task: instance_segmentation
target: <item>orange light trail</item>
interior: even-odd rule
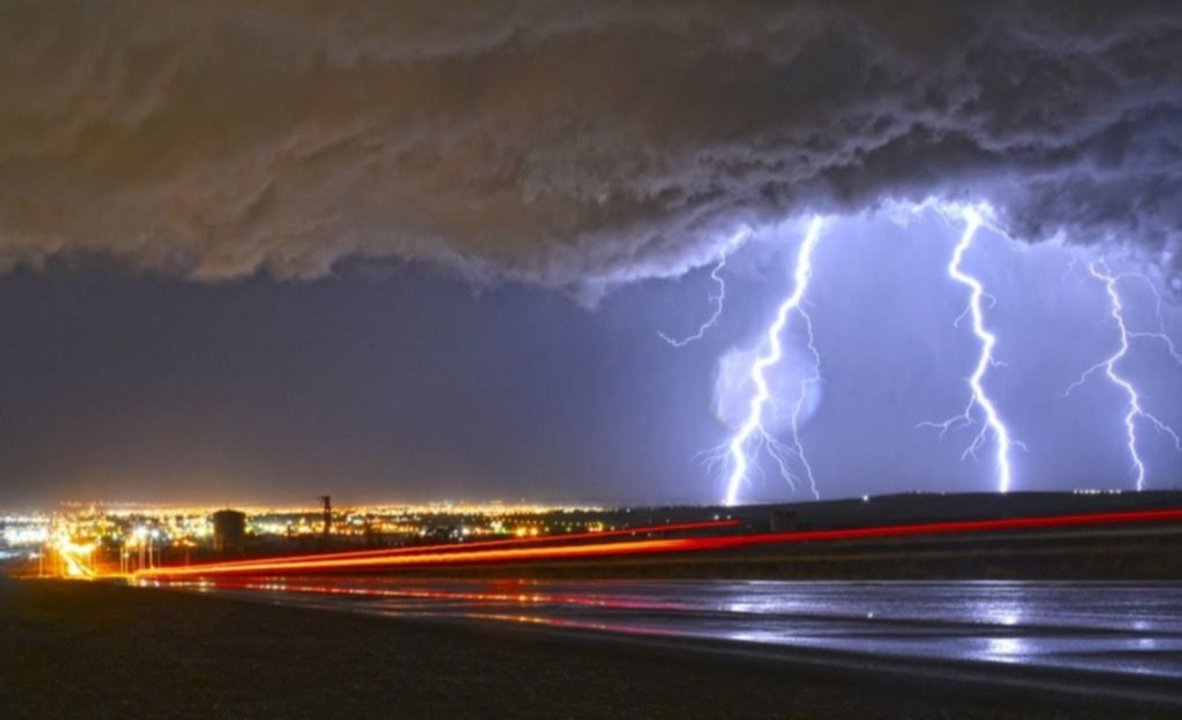
[[[976,521],[936,522],[847,529],[684,538],[651,539],[580,545],[471,550],[403,555],[265,563],[243,566],[157,568],[137,573],[137,577],[148,579],[167,579],[225,574],[264,573],[289,573],[298,571],[365,570],[393,569],[411,566],[434,566],[497,563],[521,561],[578,559],[726,550],[762,545],[854,540],[1015,530],[1029,530],[1176,521],[1182,521],[1182,509],[1158,510],[1008,518]]]
[[[53,544],[62,562],[65,576],[71,578],[92,579],[98,575],[92,566],[92,555],[96,547],[93,543],[81,545],[74,543],[63,529],[59,534]]]
[[[684,610],[690,607],[672,602],[629,598],[609,597],[530,591],[477,592],[426,590],[406,588],[392,589],[380,587],[355,587],[326,584],[315,585],[265,581],[237,580],[218,580],[215,587],[222,589],[295,592],[313,594],[330,594],[427,600],[468,601],[483,603],[509,602],[523,604],[557,604],[592,607],[608,607],[641,610],[658,610],[663,611]]]
[[[562,558],[598,557],[622,554],[626,555],[684,551],[683,543],[703,539],[682,538],[616,542],[569,546],[521,548],[461,551],[329,560],[314,560],[213,568],[196,566],[186,567],[159,568],[137,572],[137,578],[166,578],[231,573],[241,573],[374,569],[413,565],[443,565]]]
[[[156,568],[162,573],[175,570],[230,571],[244,570],[290,563],[316,562],[342,560],[464,552],[495,547],[537,546],[554,543],[567,543],[585,540],[641,534],[683,532],[718,529],[739,526],[740,520],[719,520],[644,526],[613,530],[551,535],[545,536],[459,543],[447,543],[403,548],[314,554],[221,562],[189,566]],[[141,575],[149,574],[146,569]]]

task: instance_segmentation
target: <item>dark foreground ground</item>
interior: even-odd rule
[[[1064,700],[1029,691],[1004,693],[817,671],[763,662],[719,658],[707,654],[556,638],[506,629],[444,626],[295,608],[273,607],[199,596],[98,584],[0,580],[0,718],[428,718],[432,717],[575,718],[1059,718],[1174,717],[1173,711],[1114,706],[1093,700]]]

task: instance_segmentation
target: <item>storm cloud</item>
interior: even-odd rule
[[[935,2],[461,2],[82,3],[47,1],[0,5],[0,270],[92,256],[199,280],[225,280],[263,272],[290,279],[322,277],[345,257],[436,263],[475,279],[503,278],[584,290],[645,278],[675,276],[709,261],[741,222],[755,225],[809,212],[843,212],[932,195],[990,201],[1011,233],[1024,239],[1122,243],[1176,268],[1182,215],[1182,11],[1176,2],[949,3]]]

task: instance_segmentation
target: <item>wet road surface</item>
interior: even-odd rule
[[[433,580],[382,577],[303,578],[218,580],[199,584],[204,592],[257,597],[276,602],[358,610],[392,616],[519,624],[632,636],[711,641],[734,646],[848,653],[855,656],[1060,671],[1085,671],[1088,676],[1134,677],[1154,682],[1182,696],[1182,583],[896,582]]]

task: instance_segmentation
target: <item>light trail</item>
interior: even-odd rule
[[[1111,317],[1119,330],[1119,346],[1113,354],[1084,371],[1078,379],[1068,387],[1063,395],[1067,396],[1085,383],[1094,372],[1103,369],[1109,381],[1125,393],[1127,401],[1124,423],[1126,430],[1126,445],[1133,465],[1136,491],[1143,491],[1145,483],[1146,468],[1138,449],[1136,422],[1140,419],[1150,422],[1158,431],[1171,437],[1176,449],[1182,453],[1182,440],[1174,429],[1142,407],[1140,395],[1130,381],[1118,373],[1116,365],[1129,351],[1131,338],[1144,337],[1164,340],[1168,350],[1176,362],[1181,361],[1172,342],[1165,334],[1148,332],[1134,333],[1129,330],[1124,317],[1124,308],[1117,285],[1121,275],[1112,274],[1107,268],[1092,262],[1088,268],[1091,275],[1104,284],[1109,300]],[[1159,304],[1158,319],[1161,324],[1161,309]]]
[[[211,563],[183,567],[187,569],[210,571],[244,571],[263,566],[269,567],[289,563],[315,562],[432,554],[442,554],[499,548],[549,545],[557,543],[568,543],[641,534],[661,534],[732,528],[741,524],[738,519],[704,521],[645,526],[613,530],[543,536],[521,539],[511,539],[455,543],[445,543],[421,546],[387,549],[313,554]],[[168,571],[176,568],[163,567],[158,570]]]
[[[823,223],[821,218],[815,216],[810,223],[797,255],[794,277],[795,283],[792,292],[779,307],[773,322],[767,330],[762,351],[750,368],[750,378],[755,390],[750,402],[748,416],[727,444],[727,452],[732,463],[724,502],[728,506],[737,505],[739,492],[749,473],[748,444],[754,438],[759,438],[777,463],[785,479],[794,486],[794,479],[788,468],[782,446],[764,427],[764,409],[772,399],[766,375],[767,369],[778,364],[783,356],[781,336],[787,326],[790,315],[795,311],[801,316],[807,330],[808,348],[815,359],[814,373],[801,382],[801,395],[793,409],[791,426],[796,455],[804,468],[813,496],[819,499],[814,476],[803,450],[798,433],[798,421],[808,387],[819,379],[819,355],[814,345],[811,320],[802,305],[812,274],[812,254],[820,240]]]
[[[652,601],[641,599],[567,593],[541,592],[529,587],[523,587],[518,590],[481,592],[399,588],[345,586],[329,584],[305,584],[309,581],[294,582],[231,578],[230,580],[218,580],[215,585],[206,581],[176,581],[175,586],[201,588],[214,586],[220,589],[232,589],[388,597],[406,599],[442,601],[458,601],[484,603],[512,603],[546,605],[557,604],[597,608],[608,606],[618,609],[665,612],[691,610],[693,605],[671,601]]]
[[[57,539],[53,545],[62,561],[66,577],[82,579],[93,579],[97,574],[92,566],[92,556],[96,546],[92,543],[81,545],[76,544],[63,532]]]
[[[685,539],[652,539],[635,541],[621,541],[570,546],[491,549],[388,556],[331,560],[312,560],[215,569],[195,567],[156,568],[135,573],[138,578],[169,578],[232,574],[322,571],[331,570],[337,571],[378,569],[405,566],[426,566],[568,558],[592,558],[623,554],[642,554],[673,551],[683,546]]]
[[[962,459],[969,456],[976,457],[976,453],[984,444],[988,433],[992,431],[995,440],[996,452],[995,456],[998,490],[1002,494],[1010,490],[1012,478],[1010,459],[1011,439],[1009,431],[984,387],[983,380],[989,368],[999,364],[992,355],[998,338],[985,327],[983,302],[987,299],[994,300],[985,291],[981,281],[961,268],[964,255],[972,246],[977,232],[984,222],[980,213],[971,207],[960,211],[967,224],[955,248],[947,270],[950,278],[970,289],[969,303],[954,325],[967,316],[971,318],[973,333],[981,344],[977,363],[967,382],[971,390],[969,401],[962,413],[942,422],[923,422],[920,426],[939,428],[941,437],[948,432],[973,423],[973,409],[979,408],[985,419],[977,435],[962,455]]]
[[[1122,525],[1182,521],[1182,509],[1153,510],[1007,518],[973,521],[934,522],[845,529],[685,538],[634,540],[571,546],[514,548],[420,555],[311,561],[232,569],[214,569],[198,566],[151,569],[136,573],[138,580],[156,581],[238,574],[377,570],[419,567],[639,556],[673,553],[720,551],[766,545],[946,535],[1003,531]]]
[[[696,332],[682,339],[675,339],[660,330],[657,335],[664,341],[675,348],[681,348],[702,339],[707,331],[717,323],[724,309],[726,294],[726,284],[720,274],[725,268],[729,255],[740,247],[751,234],[751,229],[745,227],[730,238],[724,247],[718,261],[709,275],[717,288],[716,294],[712,294],[709,299],[714,306],[713,312],[709,318],[701,324]]]

